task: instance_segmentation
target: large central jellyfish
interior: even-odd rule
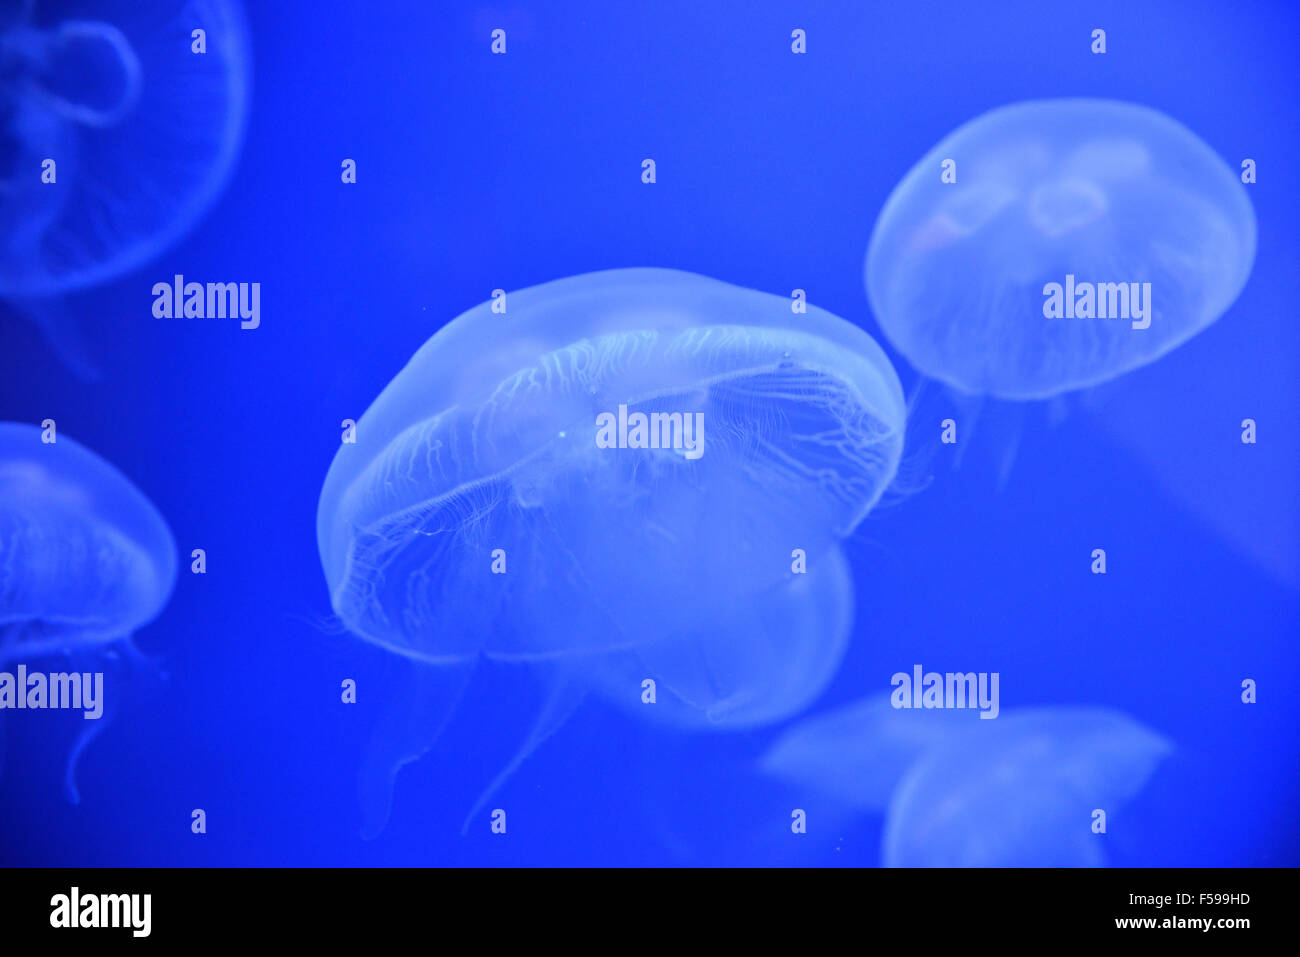
[[[629,269],[572,277],[510,294],[505,315],[486,303],[456,318],[427,342],[359,420],[353,444],[342,444],[325,482],[318,511],[318,542],[334,610],[350,631],[446,677],[414,692],[416,713],[397,720],[410,733],[383,741],[369,774],[387,776],[367,802],[368,830],[383,824],[395,769],[425,751],[477,657],[534,665],[544,677],[549,695],[536,726],[503,776],[565,718],[582,690],[679,725],[745,727],[785,718],[809,704],[833,675],[845,647],[852,614],[852,584],[837,541],[853,531],[894,476],[902,446],[903,404],[898,379],[878,346],[862,330],[813,306],[796,316],[788,300],[675,270]]]
[[[167,525],[152,503],[113,466],[67,437],[58,435],[54,442],[42,442],[42,430],[26,424],[0,422],[0,666],[65,655],[78,662],[103,651],[119,673],[138,654],[130,643],[132,634],[160,614],[174,587],[177,571],[175,545]],[[68,761],[67,788],[75,801],[74,763],[86,744],[104,725],[104,719],[90,722]],[[108,714],[120,690],[115,684],[107,688]]]
[[[135,0],[127,5],[88,0],[0,0],[0,295],[36,318],[73,367],[87,373],[89,365],[67,324],[54,317],[51,297],[108,280],[147,262],[189,230],[214,200],[228,176],[238,151],[247,112],[249,48],[238,0]]]

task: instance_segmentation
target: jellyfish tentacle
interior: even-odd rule
[[[108,652],[111,659],[123,659],[132,674],[146,674],[156,681],[167,682],[171,676],[163,669],[161,657],[150,655],[141,650],[132,637],[128,636]]]
[[[167,679],[156,659],[146,655],[135,645],[131,636],[125,636],[100,657],[90,657],[93,653],[69,653],[68,657],[74,670],[85,673],[93,673],[89,670],[102,666],[105,675],[104,697],[101,717],[87,720],[71,749],[65,765],[64,788],[67,800],[74,805],[80,805],[80,793],[76,779],[77,768],[82,756],[90,745],[115,721],[121,710],[118,700],[123,695],[107,692],[108,685],[136,684],[141,677],[148,677],[159,681]]]
[[[725,722],[728,716],[737,712],[757,699],[757,694],[752,691],[738,691],[720,699],[713,705],[704,710],[705,716],[708,721],[716,725]]]
[[[361,836],[367,840],[375,839],[386,827],[391,814],[397,774],[404,766],[420,759],[440,738],[465,693],[475,669],[475,662],[471,660],[459,664],[434,666],[416,662],[400,683],[405,686],[390,695],[374,732],[368,752],[362,763],[359,781],[359,791],[363,821]]]
[[[286,612],[284,618],[305,624],[323,635],[334,636],[346,634],[348,630],[346,625],[337,614],[324,615],[314,612]]]
[[[977,429],[985,402],[982,397],[971,394],[956,394],[953,399],[961,418],[958,422],[958,427],[960,431],[958,435],[957,448],[953,463],[954,468],[960,468],[965,455],[965,451],[969,447]]]
[[[941,407],[936,404],[944,392],[936,388],[933,381],[920,375],[907,395],[905,407],[903,452],[892,480],[883,491],[877,509],[892,508],[925,490],[934,480],[933,463],[940,447],[934,436],[942,420],[934,418],[934,412]]]
[[[80,794],[76,781],[76,771],[81,757],[86,749],[106,728],[116,713],[116,708],[110,709],[106,706],[103,716],[89,723],[78,736],[70,752],[65,766],[64,787],[66,798],[72,805],[80,805]]]
[[[1024,403],[1011,403],[1005,418],[1010,427],[1003,433],[1001,447],[999,451],[997,470],[996,489],[1000,492],[1005,489],[1024,433],[1028,406]]]
[[[534,751],[560,729],[568,720],[581,702],[583,697],[582,692],[565,668],[558,679],[554,680],[528,734],[511,759],[492,780],[476,801],[462,824],[461,835],[466,836],[472,822],[481,812],[488,802]]]

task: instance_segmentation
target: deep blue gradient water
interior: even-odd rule
[[[1287,3],[952,4],[416,3],[331,5],[253,0],[247,8],[254,80],[246,140],[226,189],[194,231],[141,268],[63,301],[103,374],[95,384],[71,376],[34,327],[0,305],[0,420],[38,423],[47,418],[130,477],[166,517],[182,557],[172,602],[135,640],[167,676],[133,682],[121,715],[81,756],[79,806],[63,798],[63,767],[81,718],[52,712],[0,712],[0,862],[6,865],[745,864],[877,865],[883,818],[834,815],[816,797],[757,774],[756,764],[782,727],[684,735],[589,698],[490,801],[510,812],[507,836],[490,834],[485,819],[462,838],[460,821],[521,741],[542,694],[527,666],[485,665],[434,749],[400,773],[388,829],[363,841],[357,779],[385,692],[407,679],[406,663],[335,628],[316,542],[316,502],[341,435],[435,330],[492,294],[601,269],[647,265],[685,270],[786,297],[792,288],[881,341],[911,395],[920,377],[884,340],[862,287],[866,243],[886,197],[919,157],[959,124],[996,106],[1027,99],[1084,95],[1133,101],[1162,111],[1190,128],[1233,169],[1254,158],[1258,253],[1243,294],[1218,322],[1162,359],[1062,404],[1025,406],[1013,460],[1001,478],[1016,424],[1003,408],[985,409],[959,465],[938,432],[952,400],[935,387],[920,391],[897,486],[845,544],[856,587],[855,625],[844,664],[810,714],[890,690],[890,675],[913,668],[1000,673],[1002,709],[1101,705],[1130,715],[1177,746],[1130,805],[1112,815],[1104,849],[1113,865],[1291,865],[1300,862],[1300,695],[1300,414],[1300,331],[1294,321],[1300,242],[1294,160],[1300,153],[1300,7]],[[180,274],[197,281],[261,282],[261,324],[153,317],[151,286]],[[1107,575],[1088,572],[1095,547],[1107,549]],[[808,834],[790,833],[794,807],[808,810]],[[807,30],[808,54],[790,53],[792,29]],[[207,551],[207,574],[187,570],[193,548]],[[1239,441],[1245,417],[1258,421],[1258,444]],[[507,30],[508,54],[490,54],[495,27]],[[1240,702],[1242,680],[1258,682],[1258,704]],[[356,159],[357,184],[339,182],[343,159]],[[1106,29],[1107,53],[1090,53],[1090,32]],[[344,680],[357,681],[358,703],[339,701]],[[656,160],[657,183],[641,182],[642,159]],[[191,833],[193,809],[206,811],[207,834]]]

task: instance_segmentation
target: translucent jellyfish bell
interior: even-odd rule
[[[883,853],[885,866],[1101,866],[1105,864],[1104,835],[1093,831],[1098,809],[1111,818],[1141,790],[1159,762],[1173,750],[1169,740],[1121,713],[1099,708],[1049,708],[1012,713],[988,722],[977,722],[970,733],[929,751],[908,771],[892,799],[886,824]]]
[[[523,755],[550,731],[585,689],[678,724],[747,726],[783,718],[805,706],[830,678],[848,639],[852,586],[838,544],[867,514],[895,473],[902,445],[903,405],[899,383],[882,352],[863,331],[815,307],[797,316],[787,300],[683,272],[630,268],[579,276],[508,294],[505,313],[486,303],[452,321],[425,344],[358,422],[354,444],[342,445],[326,478],[318,513],[318,542],[335,612],[350,631],[391,651],[454,673],[481,657],[538,665],[553,692]],[[637,414],[661,425],[657,447],[641,447],[633,436]],[[696,447],[669,442],[674,415],[695,429]],[[409,743],[393,747],[396,764],[421,752]]]
[[[8,1],[0,7],[0,298],[37,325],[67,366],[85,380],[98,374],[57,295],[101,283],[146,264],[190,230],[211,205],[230,174],[243,136],[249,89],[249,46],[238,0],[135,0],[127,5],[88,0],[59,3]],[[201,40],[206,52],[193,52]]]
[[[1252,268],[1256,243],[1255,216],[1240,179],[1203,141],[1167,115],[1139,105],[1094,98],[1024,102],[990,111],[955,130],[919,161],[892,193],[873,229],[864,276],[872,306],[886,336],[922,373],[965,392],[1014,399],[1039,399],[1096,384],[1152,361],[1215,321],[1238,297]],[[1094,315],[1105,298],[1109,312],[1124,313],[1121,297],[1134,283],[1151,285],[1145,318],[1046,318],[1044,312],[1047,283],[1066,285],[1068,275],[1078,284],[1115,284],[1095,291]],[[943,181],[944,163],[951,159],[956,182]]]
[[[42,430],[26,424],[0,423],[0,666],[65,654],[77,659],[114,644],[113,655],[135,655],[129,643],[130,635],[161,613],[174,587],[177,572],[176,547],[167,525],[151,502],[114,467],[65,435],[48,444],[42,441]],[[91,734],[102,729],[103,719],[93,722],[69,761],[69,788],[75,760]],[[110,688],[110,705],[118,688]]]
[[[853,618],[854,588],[847,560],[838,545],[815,548],[806,573],[789,575],[781,582],[712,606],[697,605],[698,616],[674,625],[674,631],[658,639],[643,635],[643,643],[630,652],[612,651],[589,678],[601,673],[595,687],[608,701],[639,717],[687,730],[760,726],[785,719],[810,706],[834,677],[847,650]],[[657,681],[655,706],[646,707],[646,678]],[[652,617],[655,610],[647,605],[641,613]]]
[[[800,801],[814,795],[830,800],[827,815],[884,814],[883,863],[887,866],[1099,866],[1105,863],[1103,836],[1093,832],[1094,812],[1102,809],[1110,819],[1141,790],[1159,763],[1173,750],[1170,741],[1124,714],[1104,708],[1041,708],[1005,713],[994,719],[982,719],[977,709],[895,709],[885,694],[803,720],[784,732],[759,761],[759,770],[798,789]]]
[[[241,10],[233,0],[145,0],[123,5],[89,1],[63,4],[32,3],[10,8],[0,19],[0,139],[14,151],[0,170],[0,296],[18,299],[50,295],[98,283],[143,264],[189,229],[210,204],[228,176],[239,147],[247,108],[249,52]],[[42,182],[42,160],[55,160],[55,183]],[[194,30],[205,30],[206,53],[192,52]]]
[[[823,795],[849,811],[884,813],[897,786],[907,771],[925,751],[949,741],[981,720],[977,709],[895,709],[888,694],[852,703],[825,713],[805,718],[784,731],[762,757],[758,767],[764,774]]]

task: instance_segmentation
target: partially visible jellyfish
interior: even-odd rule
[[[50,297],[100,283],[145,264],[187,232],[212,203],[231,172],[243,134],[249,90],[249,46],[238,0],[136,0],[126,5],[95,0],[9,0],[0,11],[0,296],[34,317],[73,369],[88,374],[92,368],[71,328],[57,318],[57,305]],[[201,38],[205,52],[193,52]]]
[[[368,834],[384,826],[396,769],[426,751],[447,719],[478,657],[530,666],[546,687],[546,702],[522,747],[487,793],[562,722],[585,691],[674,724],[697,728],[748,727],[783,719],[806,707],[830,680],[846,647],[852,612],[852,583],[838,542],[855,529],[891,481],[902,449],[903,403],[898,379],[878,346],[861,329],[815,307],[795,316],[787,300],[671,269],[624,269],[573,277],[510,293],[506,315],[486,303],[453,320],[426,343],[356,424],[355,443],[342,445],[326,478],[318,510],[318,541],[334,612],[356,636],[418,662],[416,683],[388,721],[362,779]],[[695,429],[698,446],[669,441],[675,423]],[[664,430],[647,442],[635,423],[641,414]]]
[[[130,637],[162,611],[172,593],[177,573],[176,547],[167,525],[152,503],[112,465],[64,435],[43,443],[42,430],[24,423],[0,423],[0,667],[66,655],[76,663],[99,660],[107,663],[106,683],[142,660]],[[89,741],[102,730],[114,710],[119,688],[111,684],[105,694],[105,716],[88,722],[67,763],[66,787],[73,802],[78,800],[74,777],[77,759]]]
[[[763,772],[827,796],[846,811],[885,815],[882,859],[885,866],[1104,866],[1104,835],[1093,832],[1098,810],[1110,819],[1140,792],[1157,766],[1174,748],[1166,738],[1119,712],[1103,708],[1058,707],[1022,710],[984,721],[973,709],[894,710],[886,696],[804,721],[784,734],[759,763]]]
[[[980,720],[978,709],[895,709],[888,695],[881,695],[809,717],[782,732],[760,759],[759,770],[764,774],[816,792],[842,808],[860,812],[883,813],[905,772],[926,751],[945,743]]]
[[[1098,810],[1110,818],[1142,789],[1159,762],[1173,750],[1169,740],[1121,713],[1101,708],[1048,708],[1011,713],[927,753],[907,773],[891,801],[884,836],[883,863],[887,866],[1104,866],[1104,835],[1093,831]]]
[[[1237,298],[1250,274],[1257,244],[1254,211],[1236,174],[1202,140],[1170,117],[1147,107],[1096,98],[1021,102],[980,115],[947,136],[912,168],[889,197],[871,235],[864,276],[871,305],[886,337],[923,375],[952,387],[959,396],[1020,400],[1046,399],[1092,386],[1155,360],[1219,318]]]
[[[745,576],[754,562],[785,564],[778,582],[755,583],[750,591],[741,583],[700,582],[691,587],[712,588],[719,600],[709,603],[707,596],[691,594],[660,568],[661,584],[658,590],[646,564],[645,594],[610,603],[609,610],[638,620],[637,631],[609,647],[599,661],[586,666],[585,683],[593,686],[608,702],[643,719],[683,730],[740,729],[771,724],[799,713],[812,704],[836,674],[848,646],[853,619],[854,592],[850,568],[841,548],[816,536],[806,572],[790,573],[789,549],[782,549],[780,538],[787,533],[768,532],[762,548],[748,560],[726,555],[729,540],[737,550],[745,550],[758,541],[752,529],[742,527],[750,516],[737,511],[732,528],[720,515],[705,544],[687,533],[673,539],[653,560],[676,564],[681,549],[702,549],[692,559],[709,563],[716,576],[725,578],[725,568]],[[687,615],[665,615],[654,606],[672,593],[692,609]],[[654,707],[647,707],[646,679],[656,681]],[[667,629],[659,635],[646,634],[658,621]],[[665,498],[678,493],[669,488],[662,490]],[[706,546],[716,546],[716,554],[705,554]]]

